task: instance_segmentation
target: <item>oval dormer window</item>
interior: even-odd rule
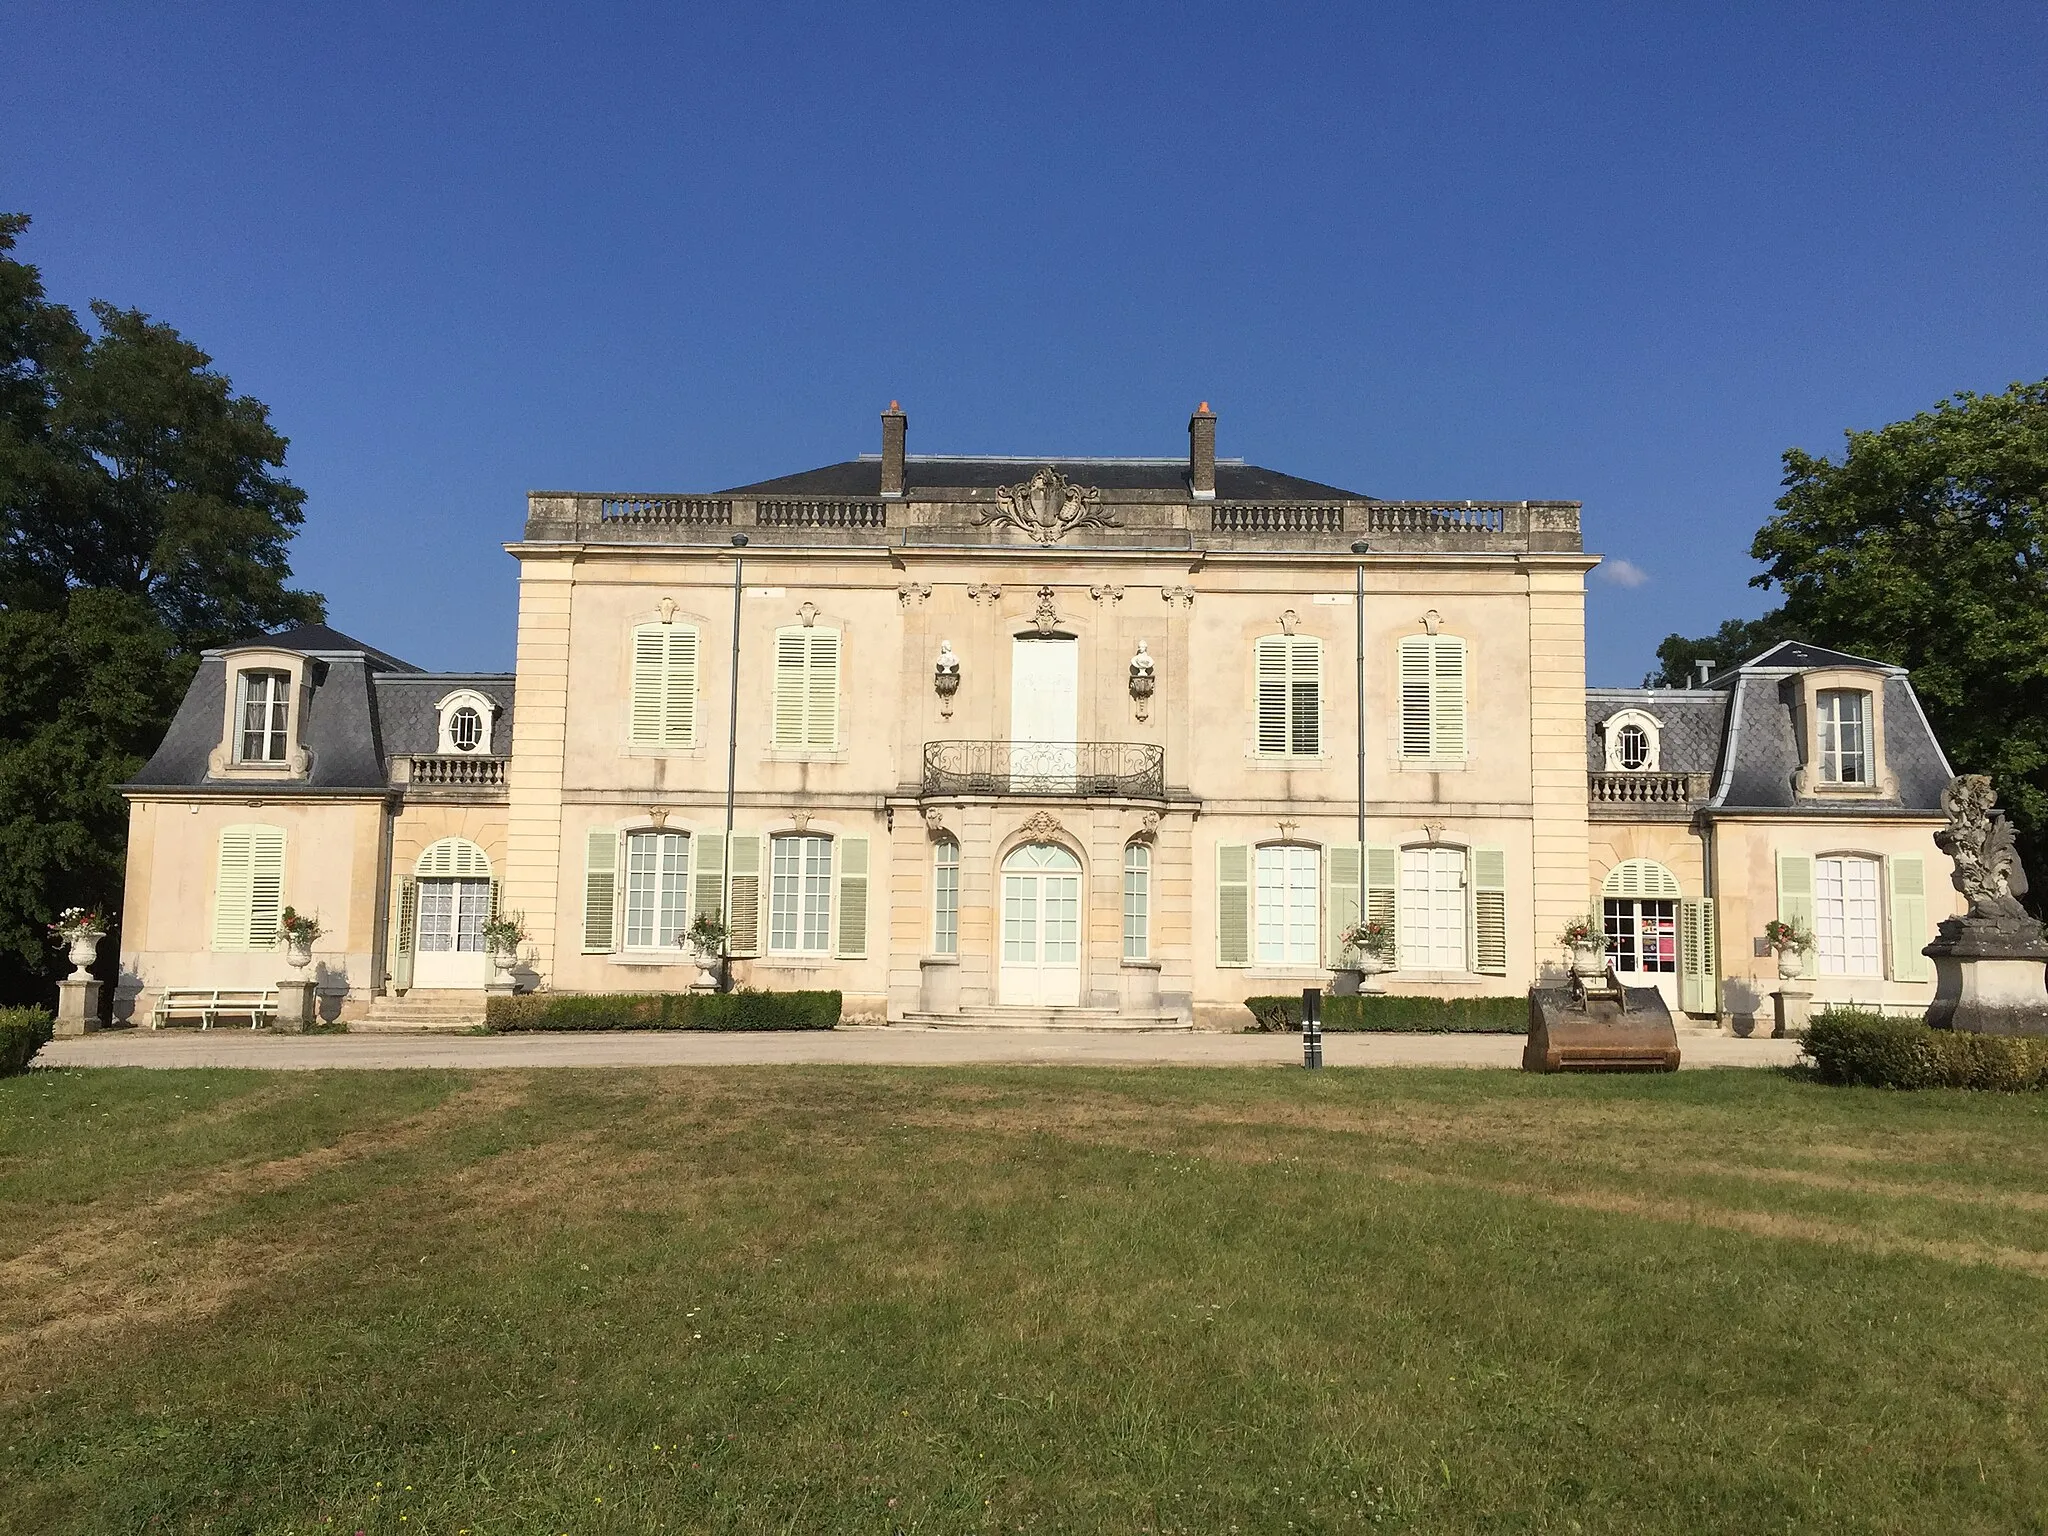
[[[483,730],[482,717],[477,709],[469,705],[463,705],[452,712],[449,721],[449,732],[451,744],[457,751],[466,753],[475,752],[482,742]]]
[[[1629,723],[1622,726],[1617,734],[1616,753],[1620,765],[1623,769],[1633,771],[1643,769],[1650,761],[1650,741],[1647,731],[1639,724]]]

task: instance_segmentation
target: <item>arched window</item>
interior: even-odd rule
[[[1669,869],[1657,861],[1638,858],[1623,861],[1610,870],[1602,885],[1602,922],[1608,950],[1617,972],[1635,976],[1675,975],[1679,969],[1679,882]]]
[[[626,835],[626,902],[625,947],[629,949],[665,949],[675,947],[688,925],[692,840],[687,832],[639,829]]]
[[[831,950],[832,839],[822,835],[790,834],[772,838],[769,948],[771,952],[824,954]]]
[[[1869,744],[1870,694],[1861,690],[1831,689],[1818,692],[1822,781],[1827,784],[1858,785],[1872,783]]]
[[[958,842],[950,836],[942,836],[934,843],[933,954],[945,955],[957,953],[957,929],[960,851]]]
[[[631,706],[629,740],[634,747],[687,748],[696,745],[699,640],[697,628],[684,623],[651,623],[637,626],[632,633]]]
[[[1820,975],[1873,977],[1881,974],[1880,924],[1880,866],[1875,859],[1853,855],[1829,855],[1813,860],[1813,928]]]
[[[238,690],[240,726],[237,736],[236,761],[252,763],[281,763],[287,759],[290,675],[282,671],[245,670],[238,674]]]
[[[1149,906],[1152,851],[1148,843],[1134,842],[1126,846],[1123,879],[1123,957],[1128,960],[1143,960],[1149,958]]]
[[[1257,847],[1254,865],[1255,954],[1260,964],[1317,965],[1321,954],[1318,943],[1320,894],[1319,849],[1297,844],[1270,844]]]
[[[1398,662],[1401,722],[1399,745],[1402,758],[1456,760],[1466,757],[1467,666],[1466,643],[1460,636],[1438,635],[1405,636],[1398,645]]]

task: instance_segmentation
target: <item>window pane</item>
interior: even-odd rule
[[[1879,972],[1879,925],[1878,866],[1875,860],[1847,857],[1817,859],[1814,868],[1815,934],[1821,975],[1876,976]]]
[[[1625,972],[1635,972],[1638,968],[1636,940],[1636,902],[1609,898],[1603,902],[1603,926],[1609,955],[1616,969]]]
[[[465,953],[481,953],[484,948],[482,929],[489,916],[490,898],[490,882],[486,880],[465,880],[453,882],[456,894],[455,935],[454,950]]]
[[[643,832],[631,834],[627,840],[627,908],[625,944],[629,947],[645,948],[654,946],[659,854],[658,834]]]
[[[1036,919],[1038,876],[1009,874],[1004,876],[1003,915],[1003,952],[1005,961],[1028,963],[1037,960]]]
[[[821,837],[803,838],[805,866],[803,906],[804,910],[803,947],[805,951],[822,952],[829,948],[831,849],[829,840]]]
[[[1131,844],[1126,851],[1124,882],[1124,957],[1128,959],[1146,959],[1149,954],[1149,878],[1150,848],[1143,844]]]
[[[1041,877],[1044,889],[1044,930],[1043,963],[1069,965],[1078,964],[1079,936],[1079,879],[1076,875],[1048,875]]]
[[[957,952],[957,921],[959,866],[959,848],[957,842],[948,838],[939,840],[935,848],[933,949],[935,954],[952,954]]]
[[[480,743],[482,734],[482,723],[480,713],[471,706],[464,706],[454,711],[450,721],[450,739],[456,750],[465,752],[474,751]]]
[[[801,851],[798,838],[779,837],[772,840],[770,931],[770,948],[775,951],[792,952],[797,948],[798,914],[801,872]]]
[[[426,880],[419,883],[418,949],[423,952],[441,953],[454,949],[454,882],[442,880]]]

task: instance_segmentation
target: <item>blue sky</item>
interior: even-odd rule
[[[1589,600],[1590,680],[1634,683],[1663,635],[1761,611],[1746,547],[1775,496],[1783,448],[1834,452],[1844,431],[1908,416],[1948,394],[2048,376],[2048,8],[2034,3],[1218,6],[174,6],[0,1],[8,57],[0,204],[36,216],[22,250],[66,303],[102,296],[176,324],[274,412],[310,501],[295,564],[340,627],[432,667],[510,667],[516,538],[527,488],[707,490],[876,450],[882,406],[905,402],[913,452],[1179,454],[1198,399],[1220,411],[1219,452],[1382,496],[1583,499],[1588,547],[1611,557]]]

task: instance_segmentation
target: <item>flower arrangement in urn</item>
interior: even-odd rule
[[[510,971],[517,958],[519,948],[529,937],[523,926],[522,914],[501,913],[490,918],[483,924],[481,932],[487,955],[493,968],[492,987],[516,991],[516,983]]]
[[[88,968],[96,958],[99,944],[107,932],[106,919],[95,910],[75,906],[65,909],[48,927],[50,933],[66,945],[68,957],[75,967],[72,980],[88,978]]]
[[[298,914],[293,906],[285,906],[280,917],[280,932],[287,949],[287,963],[295,968],[303,968],[311,962],[311,945],[325,932],[315,916]]]
[[[1603,978],[1607,970],[1607,947],[1598,922],[1591,914],[1585,914],[1569,920],[1560,934],[1560,947],[1570,952],[1572,974],[1583,979]]]
[[[1395,936],[1391,923],[1379,918],[1362,918],[1339,932],[1338,939],[1341,950],[1358,957],[1356,964],[1342,969],[1356,972],[1360,978],[1359,991],[1376,994],[1381,988],[1371,979],[1394,968]],[[1335,989],[1340,993],[1350,990],[1346,985]]]
[[[719,966],[729,934],[727,926],[709,913],[700,912],[688,928],[678,938],[678,943],[695,953],[701,976],[696,986],[704,988],[716,988],[719,983]]]
[[[1774,919],[1766,923],[1763,934],[1765,945],[1776,953],[1780,977],[1784,979],[1796,978],[1803,973],[1806,953],[1812,949],[1815,941],[1812,933],[1782,919]]]

